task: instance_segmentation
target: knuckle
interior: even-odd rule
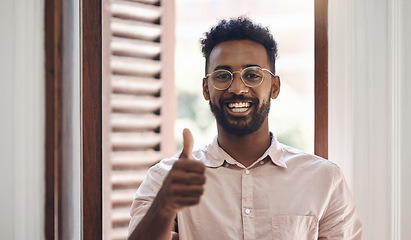
[[[172,185],[169,190],[169,193],[172,195],[176,194],[175,193],[175,189]]]
[[[203,174],[200,179],[201,180],[201,184],[205,184],[206,180],[206,178]]]
[[[175,169],[176,169],[180,168],[182,163],[181,162],[183,161],[175,161],[175,163],[174,163],[172,168]]]

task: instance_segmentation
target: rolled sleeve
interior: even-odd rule
[[[173,158],[171,159],[166,159],[155,165],[148,170],[146,177],[142,183],[139,187],[136,193],[133,201],[131,206],[130,213],[131,219],[129,223],[128,232],[129,236],[143,218],[149,209],[163,183],[164,179],[174,163],[178,158]]]

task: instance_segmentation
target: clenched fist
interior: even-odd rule
[[[153,203],[144,217],[133,231],[129,238],[134,240],[145,239],[170,239],[170,237],[174,240],[180,238],[177,233],[170,235],[174,225],[174,220],[178,211],[186,207],[198,204],[202,195],[204,190],[203,186],[205,182],[205,167],[203,163],[192,160],[193,138],[189,129],[184,129],[183,134],[184,143],[182,152],[178,161],[176,161],[166,177]]]
[[[192,159],[192,151],[194,142],[192,134],[188,129],[183,129],[183,149],[178,161],[176,161],[166,177],[160,190],[157,197],[160,198],[164,208],[175,213],[180,210],[186,207],[198,204],[200,202],[200,198],[204,190],[203,186],[206,180],[204,173],[205,171],[205,167],[203,163]]]

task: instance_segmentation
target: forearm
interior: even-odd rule
[[[170,238],[171,230],[173,227],[174,221],[176,214],[175,212],[168,210],[162,206],[160,202],[155,200],[141,221],[133,231],[128,240],[150,239],[157,240],[167,240]]]

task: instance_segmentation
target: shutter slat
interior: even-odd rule
[[[128,76],[118,76],[115,75],[111,77],[112,83],[112,89],[113,93],[136,94],[140,94],[145,95],[149,94],[152,95],[157,94],[160,90],[162,86],[162,82],[158,79],[152,78],[134,77]]]
[[[160,109],[162,101],[158,98],[157,97],[145,96],[130,96],[130,97],[123,95],[116,94],[112,94],[112,108],[114,112],[133,113],[150,113],[158,111]]]
[[[161,1],[159,0],[129,0],[132,2],[136,2],[143,3],[147,4],[156,5]]]
[[[152,59],[157,57],[161,52],[161,47],[159,43],[149,42],[141,40],[130,40],[132,39],[125,40],[121,38],[115,37],[111,42],[110,46],[112,51],[114,55],[121,56],[131,56],[135,57],[148,58]]]
[[[137,166],[145,167],[150,166],[160,161],[163,155],[159,152],[151,149],[147,149],[149,150],[133,151],[117,151],[112,153],[111,156],[111,162],[113,167],[139,167]]]
[[[112,185],[114,188],[119,187],[126,187],[130,189],[137,189],[138,187],[142,182],[145,178],[146,174],[146,170],[142,171],[112,171],[111,177],[111,181]]]
[[[119,230],[117,232],[113,233],[112,238],[113,239],[126,239],[127,236],[128,224],[131,218],[129,214],[129,209],[124,207],[120,208],[113,208],[111,220],[112,220],[112,224],[114,228]]]
[[[162,12],[162,8],[158,6],[149,5],[141,3],[136,2],[124,1],[120,1],[112,1],[111,6],[112,16],[120,18],[130,19],[143,21],[148,22],[154,22],[158,20],[161,16]]]
[[[112,114],[111,119],[111,125],[113,130],[116,131],[123,131],[154,130],[160,127],[161,121],[161,117],[157,115],[153,114]]]
[[[138,22],[129,20],[113,19],[110,26],[113,36],[120,37],[135,39],[138,39],[155,41],[160,38],[162,32],[160,26],[156,24]]]
[[[161,141],[161,137],[159,134],[152,132],[132,133],[134,132],[113,132],[110,138],[113,149],[135,149],[135,150],[147,148],[153,148],[157,147],[160,143]]]
[[[117,227],[112,229],[110,235],[112,240],[125,240],[127,238],[128,234],[128,227],[119,228]]]
[[[132,206],[131,205],[131,204],[133,200],[136,193],[136,189],[119,189],[112,193],[111,198],[111,199],[113,206],[124,205]]]
[[[155,77],[160,73],[162,66],[161,62],[156,60],[141,59],[137,58],[127,57],[123,57],[113,56],[110,61],[111,68],[114,74],[125,75],[129,75],[149,77]]]
[[[120,225],[120,226],[128,224],[128,223],[131,218],[130,214],[129,213],[129,208],[123,207],[119,208],[114,208],[115,210],[112,214],[112,221],[113,225]]]

